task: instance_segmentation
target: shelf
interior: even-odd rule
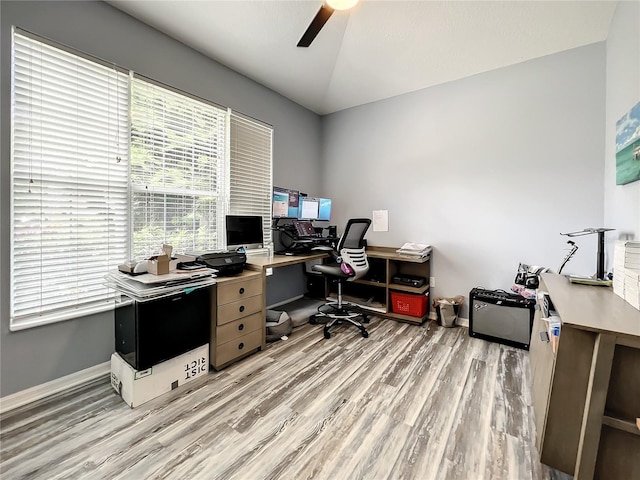
[[[425,283],[422,287],[415,287],[407,286],[399,284],[391,283],[389,286],[389,290],[399,291],[416,294],[423,294],[429,290],[429,284]]]
[[[626,420],[614,417],[608,415],[604,415],[602,421],[603,425],[606,425],[610,427],[636,435],[640,436],[640,426],[636,426],[635,422],[630,420]]]
[[[359,279],[352,283],[356,283],[370,286],[386,288],[386,284],[381,282],[372,281],[364,279]]]
[[[388,318],[394,319],[400,321],[417,324],[421,324],[429,319],[427,314],[421,317],[418,317],[400,314],[392,312],[389,312],[384,315]]]

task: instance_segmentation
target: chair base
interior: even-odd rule
[[[329,339],[331,335],[329,330],[335,326],[345,324],[352,325],[358,328],[364,338],[368,338],[369,334],[363,323],[368,323],[369,319],[362,309],[354,304],[342,303],[332,303],[324,304],[318,307],[318,313],[310,316],[310,323],[314,324],[319,323],[326,323],[323,330],[324,338]],[[359,317],[362,317],[362,322],[355,320]]]

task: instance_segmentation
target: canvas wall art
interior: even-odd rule
[[[622,185],[627,184],[635,181],[640,180],[640,101],[621,118],[616,123],[616,185]]]

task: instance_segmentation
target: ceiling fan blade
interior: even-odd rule
[[[298,47],[309,47],[324,25],[334,12],[334,9],[327,5],[323,4],[315,16],[307,29],[297,44]]]

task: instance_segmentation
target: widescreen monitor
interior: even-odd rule
[[[325,221],[329,221],[331,216],[331,199],[325,198],[319,198],[319,207],[318,220]]]
[[[242,246],[246,249],[261,248],[263,245],[263,224],[261,216],[241,215],[226,215],[226,241],[228,249],[234,249]]]
[[[272,218],[297,218],[298,215],[300,191],[273,186]]]
[[[297,218],[301,220],[318,220],[320,202],[318,198],[314,197],[300,197],[299,201],[299,205]]]

